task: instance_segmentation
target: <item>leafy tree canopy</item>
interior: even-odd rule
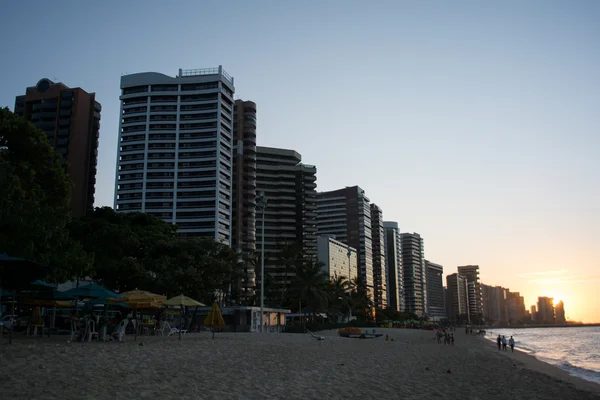
[[[60,155],[56,153],[49,143],[45,133],[24,119],[12,113],[7,108],[0,110],[0,252],[5,252],[13,256],[25,258],[52,267],[52,280],[64,280],[89,272],[91,260],[78,245],[70,240],[66,226],[70,220],[69,204],[71,192],[71,181],[64,169],[63,162]]]

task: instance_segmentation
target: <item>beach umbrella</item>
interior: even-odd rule
[[[177,306],[181,307],[179,329],[179,339],[181,339],[181,332],[182,328],[181,323],[184,307],[194,306],[198,307],[199,306],[205,306],[204,304],[197,301],[181,294],[163,302],[162,304],[168,306]]]
[[[220,309],[217,303],[215,302],[212,307],[204,321],[204,325],[211,328],[213,334],[212,338],[214,339],[215,328],[224,328],[225,326],[224,320]]]
[[[137,290],[133,290],[127,292],[121,293],[121,297],[122,296],[126,298],[127,303],[135,303],[139,302],[144,303],[162,302],[166,300],[166,296],[161,295],[152,293],[147,291]],[[122,302],[122,299],[118,300]]]
[[[124,297],[97,284],[92,283],[87,285],[67,290],[68,291],[60,292],[63,296],[67,297],[76,298],[82,298],[105,299],[103,300],[112,299],[117,299],[123,302]]]

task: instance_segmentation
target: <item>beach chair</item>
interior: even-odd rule
[[[71,320],[70,326],[71,324],[70,341],[72,341],[76,338],[77,338],[81,337],[81,333],[77,328],[76,321],[73,320]]]
[[[179,332],[180,331],[176,328],[172,328],[168,322],[164,321],[161,322],[161,327],[158,332],[156,332],[158,335],[159,331],[161,335],[167,334],[167,336],[170,336]]]
[[[87,337],[87,341],[90,342],[94,337],[99,340],[99,334],[96,330],[96,324],[94,320],[88,320],[87,322],[85,335],[84,338],[84,342]]]
[[[118,342],[125,342],[126,336],[125,331],[128,323],[127,319],[121,321],[117,327],[116,331],[112,334],[118,337]]]

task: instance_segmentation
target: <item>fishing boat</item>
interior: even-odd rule
[[[371,339],[383,336],[383,334],[376,334],[373,329],[373,333],[368,333],[368,331],[363,332],[360,328],[342,328],[338,330],[338,335],[341,337],[351,338],[366,339]]]

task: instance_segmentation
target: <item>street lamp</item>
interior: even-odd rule
[[[265,251],[264,247],[265,241],[265,211],[267,204],[267,199],[263,191],[258,193],[256,201],[257,205],[257,209],[261,210],[262,214],[261,231],[261,287],[260,310],[260,331],[263,332],[264,304],[264,269]]]
[[[350,323],[352,314],[352,308],[350,300],[351,300],[351,258],[352,252],[349,246],[347,253],[348,259],[348,264],[349,276],[348,274],[349,283],[348,288],[349,286],[349,298],[348,296],[349,312],[348,323]]]

